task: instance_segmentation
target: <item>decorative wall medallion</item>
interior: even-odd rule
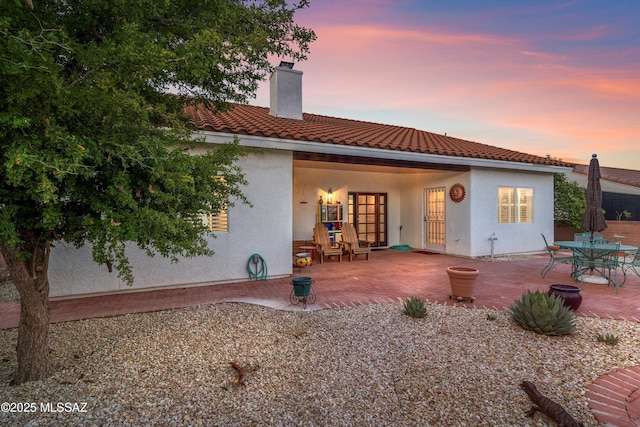
[[[449,193],[450,197],[453,202],[457,203],[461,202],[464,198],[466,193],[465,194],[465,189],[463,185],[458,183],[455,183],[451,188]]]

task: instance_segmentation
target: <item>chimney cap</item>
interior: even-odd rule
[[[279,67],[285,67],[283,68],[293,69],[294,63],[292,62],[281,61],[279,65]]]

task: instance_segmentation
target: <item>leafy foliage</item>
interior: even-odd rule
[[[563,305],[562,298],[542,292],[538,290],[534,292],[528,291],[523,295],[521,300],[516,300],[510,308],[511,317],[513,321],[525,329],[531,330],[537,333],[545,335],[566,335],[574,332],[576,327],[575,316],[571,310]]]
[[[575,182],[568,182],[565,174],[559,173],[554,173],[554,220],[569,225],[578,230],[582,229],[582,220],[586,207],[585,189]]]
[[[50,248],[55,241],[64,240],[79,246],[91,243],[94,261],[116,267],[119,277],[130,285],[134,279],[125,251],[126,245],[136,245],[149,253],[171,257],[211,255],[199,215],[207,211],[216,214],[236,202],[250,203],[242,193],[245,177],[235,162],[247,152],[235,140],[204,154],[192,155],[197,142],[192,137],[193,127],[184,113],[185,105],[221,111],[230,108],[229,101],[244,102],[253,97],[259,81],[272,71],[269,59],[277,56],[296,61],[304,60],[315,33],[292,22],[294,13],[309,4],[304,0],[290,6],[286,0],[36,0],[1,0],[0,13],[0,249],[21,299],[21,316],[17,347],[18,370],[15,383],[43,379],[48,373],[49,288],[47,274]]]
[[[133,242],[150,252],[167,256],[209,254],[197,214],[210,210],[215,214],[236,200],[247,201],[242,194],[243,173],[233,164],[244,152],[236,141],[204,155],[194,156],[187,151],[194,146],[190,126],[182,110],[189,103],[224,110],[228,101],[246,102],[271,68],[268,60],[273,55],[303,59],[315,34],[292,23],[293,13],[307,3],[289,8],[285,1],[188,1],[122,0],[114,3],[97,0],[46,0],[34,2],[32,10],[24,1],[8,0],[0,5],[0,159],[0,194],[0,244],[17,247],[30,238],[41,242],[65,239],[79,246],[89,241],[93,246],[93,256],[98,263],[112,262],[127,282],[133,281],[124,252],[124,242]]]

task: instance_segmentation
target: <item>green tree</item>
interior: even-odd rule
[[[554,173],[554,220],[572,227],[578,230],[582,229],[582,221],[586,208],[585,188],[574,182],[569,182],[565,174],[561,173]]]
[[[278,57],[303,61],[316,34],[293,23],[294,12],[308,6],[306,0],[291,6],[284,0],[245,1],[239,0],[3,0],[0,6],[0,249],[20,296],[21,310],[17,350],[19,364],[14,383],[43,379],[48,373],[48,263],[51,246],[62,239],[79,247],[90,243],[95,261],[113,266],[129,285],[134,278],[124,250],[129,241],[146,251],[168,257],[210,255],[199,214],[208,211],[216,213],[235,201],[249,203],[241,191],[246,179],[235,161],[245,153],[235,140],[201,156],[188,153],[194,146],[192,127],[184,113],[184,105],[198,105],[219,110],[227,109],[230,101],[246,102],[271,69],[269,58]]]

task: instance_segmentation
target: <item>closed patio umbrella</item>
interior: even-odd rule
[[[589,167],[586,194],[586,210],[582,222],[582,228],[590,232],[590,242],[593,243],[595,232],[599,232],[607,228],[606,222],[602,210],[602,192],[600,182],[601,175],[597,155],[593,154]]]

